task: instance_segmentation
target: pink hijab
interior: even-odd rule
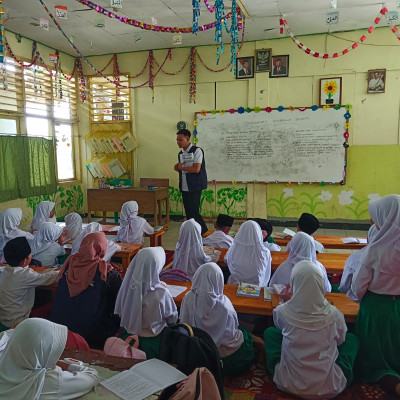
[[[58,276],[59,281],[68,268],[68,272],[66,278],[70,295],[71,297],[75,297],[84,291],[89,285],[93,279],[96,273],[98,268],[101,274],[101,280],[106,281],[108,272],[114,268],[103,259],[105,255],[107,247],[107,240],[104,232],[95,232],[89,234],[83,239],[78,253],[69,256],[63,265]]]

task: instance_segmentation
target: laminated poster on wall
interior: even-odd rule
[[[134,138],[130,132],[127,132],[127,133],[120,137],[119,139],[126,152],[130,152],[134,150],[136,147],[136,142]]]

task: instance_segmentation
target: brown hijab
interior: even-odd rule
[[[87,235],[82,241],[79,252],[68,257],[61,269],[58,276],[59,281],[68,268],[68,272],[66,278],[70,295],[71,297],[75,297],[84,291],[89,285],[93,279],[96,273],[98,268],[101,274],[101,279],[106,282],[107,274],[113,267],[104,260],[103,260],[107,247],[107,240],[104,232],[95,232]]]

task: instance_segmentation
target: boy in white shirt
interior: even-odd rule
[[[262,231],[263,237],[263,243],[265,247],[271,251],[281,251],[281,247],[275,243],[275,241],[271,236],[273,229],[272,225],[271,224],[267,219],[257,218],[250,218],[250,220],[253,220],[258,223]]]
[[[4,269],[0,276],[0,323],[8,328],[28,318],[34,304],[35,296],[35,289],[37,286],[48,285],[55,283],[58,275],[58,271],[52,271],[44,273],[38,273],[29,268],[31,257],[31,249],[27,240],[25,237],[19,237],[8,241],[4,248],[4,257],[8,265],[4,267]]]
[[[298,232],[304,232],[311,236],[314,232],[318,230],[319,226],[319,221],[314,215],[307,213],[303,213],[298,220],[297,229]],[[313,237],[315,247],[317,253],[323,253],[324,251],[324,246],[316,240]],[[290,242],[289,242],[287,247],[287,251],[290,251]]]
[[[216,223],[214,224],[215,232],[203,240],[203,246],[209,246],[219,248],[230,248],[233,242],[233,238],[228,235],[234,221],[234,218],[224,214],[219,214]]]

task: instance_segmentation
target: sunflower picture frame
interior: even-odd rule
[[[342,90],[342,77],[334,77],[332,78],[324,78],[320,79],[320,89],[319,104],[321,107],[327,105],[332,106],[336,105],[341,104]]]

